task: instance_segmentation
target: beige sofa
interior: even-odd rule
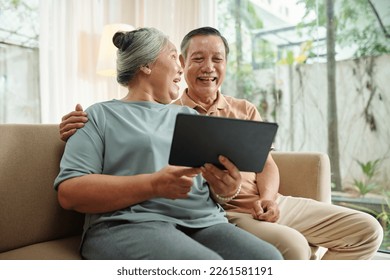
[[[0,259],[81,259],[78,251],[83,221],[83,214],[63,210],[58,204],[56,194],[53,188],[53,182],[59,170],[59,162],[65,145],[59,138],[58,125],[51,125],[0,124]],[[330,167],[327,155],[320,153],[292,153],[274,152],[273,156],[280,169],[281,183],[280,192],[287,195],[308,197],[323,201],[330,202]]]

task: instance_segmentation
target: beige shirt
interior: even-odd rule
[[[222,95],[219,91],[217,94],[217,98],[213,105],[208,110],[198,104],[187,95],[187,90],[185,90],[181,97],[173,103],[190,107],[202,114],[213,116],[234,118],[239,119],[261,121],[261,117],[258,111],[254,105],[246,100]],[[236,198],[222,206],[226,211],[230,211],[246,213],[251,213],[254,201],[259,200],[259,192],[256,183],[256,174],[252,172],[241,172],[242,180],[242,188],[239,194]]]

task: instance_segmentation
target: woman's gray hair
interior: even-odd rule
[[[146,66],[156,61],[159,54],[169,42],[168,36],[154,28],[141,28],[136,30],[127,32],[119,31],[114,34],[113,39],[114,45],[118,48],[116,65],[117,69],[117,80],[119,84],[127,87],[129,82],[133,79],[140,69],[141,67]]]

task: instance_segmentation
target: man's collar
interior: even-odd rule
[[[180,105],[184,106],[184,105],[194,109],[199,106],[198,104],[189,97],[187,93],[188,91],[187,87],[183,92],[179,100],[180,101]]]
[[[180,104],[183,105],[187,106],[191,108],[195,109],[198,107],[202,107],[192,99],[189,97],[188,92],[188,88],[186,88],[180,98]],[[215,102],[212,106],[216,106],[217,109],[220,110],[228,107],[228,104],[225,98],[220,92],[221,91],[217,91],[217,98]]]

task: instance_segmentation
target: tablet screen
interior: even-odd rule
[[[192,114],[178,114],[176,120],[169,158],[169,164],[174,165],[194,167],[198,167],[202,166],[206,163],[211,163],[222,169],[225,168],[218,162],[218,156],[222,155],[230,159],[237,167],[240,171],[255,172],[260,172],[262,171],[275,137],[278,127],[276,123],[254,121]]]

